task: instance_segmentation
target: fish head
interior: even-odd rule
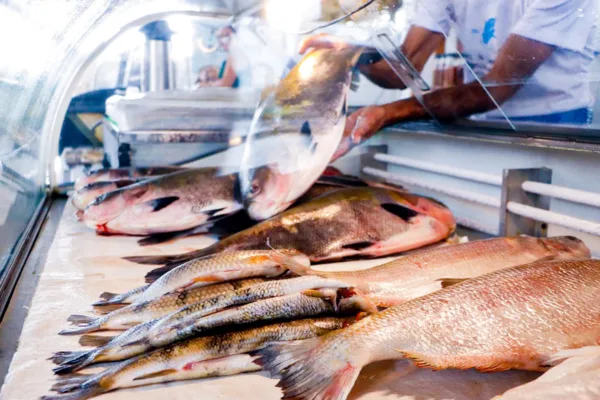
[[[240,183],[240,188],[243,195],[242,201],[245,208],[250,217],[255,220],[265,220],[285,210],[291,203],[287,200],[287,196],[291,189],[292,180],[290,175],[282,174],[274,166],[264,166],[248,171]]]
[[[90,203],[84,211],[83,220],[88,226],[95,227],[105,224],[121,215],[127,208],[139,202],[148,191],[150,187],[147,183],[143,182],[120,189],[108,192],[103,194]]]
[[[583,241],[576,237],[572,236],[557,236],[559,237],[540,238],[541,243],[553,254],[563,259],[591,258],[591,254],[590,250]]]
[[[97,198],[103,194],[118,189],[118,187],[116,183],[109,181],[103,181],[99,182],[95,182],[91,183],[76,191],[72,196],[72,202],[75,207],[80,210],[83,210],[91,203]]]

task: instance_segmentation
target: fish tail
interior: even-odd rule
[[[94,318],[82,315],[71,315],[68,319],[72,324],[79,326],[72,328],[63,330],[58,333],[61,335],[76,335],[91,332],[102,330],[103,326],[107,319],[106,317]]]
[[[55,364],[62,364],[66,361],[73,358],[80,356],[85,353],[87,353],[87,351],[61,351],[53,354],[48,360],[50,360]]]
[[[89,375],[79,375],[76,373],[65,377],[66,378],[61,378],[57,379],[56,383],[52,386],[51,390],[61,393],[65,393],[77,389],[85,382],[89,380],[93,376]]]
[[[81,369],[88,365],[92,364],[95,358],[98,353],[95,349],[90,351],[80,352],[82,353],[66,360],[57,367],[53,369],[54,373],[58,375],[63,375],[72,373]]]
[[[308,275],[315,275],[320,276],[320,273],[300,263],[291,257],[284,254],[280,252],[275,250],[268,256],[271,260],[291,271],[297,275],[303,276]]]
[[[117,336],[111,336],[89,335],[83,335],[79,340],[79,345],[86,347],[100,347],[106,345],[111,341]]]
[[[39,400],[84,400],[92,398],[107,391],[99,385],[94,385],[94,386],[72,391],[68,393],[55,395],[43,396]]]
[[[256,352],[260,357],[256,362],[273,376],[279,376],[280,380],[277,386],[281,388],[284,394],[283,399],[342,400],[346,399],[359,373],[362,366],[340,360],[335,363],[319,362],[319,355],[326,351],[335,351],[329,348],[323,338],[314,338],[312,339],[289,342],[275,342],[263,349]]]

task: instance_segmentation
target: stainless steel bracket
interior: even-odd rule
[[[509,236],[528,235],[538,237],[543,237],[547,236],[547,224],[543,223],[511,213],[507,208],[508,202],[513,202],[545,210],[549,210],[550,206],[550,197],[525,192],[522,187],[523,183],[527,181],[532,181],[550,184],[552,181],[552,170],[547,168],[539,168],[537,169],[508,169],[503,171],[503,177],[501,201],[500,214],[500,223],[499,234],[502,236]]]

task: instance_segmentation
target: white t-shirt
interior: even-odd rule
[[[591,106],[594,100],[589,86],[591,65],[599,48],[600,32],[596,30],[600,0],[420,0],[420,6],[412,24],[448,35],[451,28],[455,29],[463,46],[464,57],[477,76],[481,77],[490,71],[500,49],[510,34],[516,34],[557,47],[550,58],[540,66],[534,74],[515,95],[500,107],[506,114],[513,117],[543,115],[573,110]],[[503,117],[497,109],[486,113],[485,117],[496,118]],[[465,73],[466,81],[475,79],[471,73]]]

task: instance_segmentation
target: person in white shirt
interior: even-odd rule
[[[387,104],[370,106],[361,109],[349,116],[346,126],[345,137],[335,157],[343,155],[354,146],[386,126],[406,121],[429,119],[432,115],[441,122],[474,115],[484,119],[503,118],[503,112],[513,121],[530,121],[552,123],[587,124],[590,120],[590,109],[594,101],[589,85],[591,67],[597,51],[597,34],[598,0],[421,0],[421,6],[400,48],[416,69],[420,71],[451,29],[455,29],[464,51],[464,57],[474,74],[465,74],[466,82],[455,87],[437,90],[423,96],[423,106],[415,97]],[[373,59],[358,66],[361,73],[374,83],[385,88],[406,88],[384,59]],[[323,34],[304,39],[300,49],[301,54],[312,47],[340,47],[349,45],[340,40]]]

